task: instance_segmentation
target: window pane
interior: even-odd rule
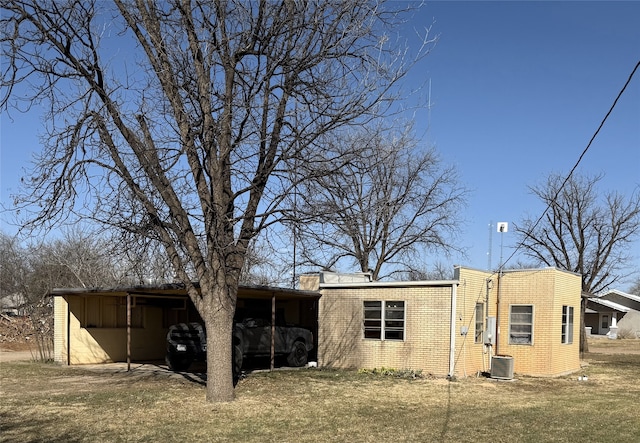
[[[363,301],[364,313],[364,317],[363,321],[364,331],[364,338],[373,339],[382,339],[382,303],[379,301]]]
[[[475,314],[475,343],[482,343],[483,339],[484,319],[484,305],[481,303],[476,303]]]
[[[562,339],[562,343],[569,344],[573,343],[573,307],[569,306],[563,306],[563,322]]]
[[[574,308],[569,306],[568,332],[568,336],[569,335],[568,339],[568,343],[573,343],[573,338],[574,320],[573,316],[574,312]]]
[[[385,304],[385,309],[384,336],[385,340],[404,340],[404,301],[387,301]]]
[[[404,322],[403,320],[391,321],[393,320],[389,320],[385,321],[385,328],[387,329],[394,328],[399,329],[403,329],[404,327]]]
[[[404,319],[404,311],[402,310],[399,311],[387,309],[385,313],[385,318],[388,319]]]
[[[364,337],[370,339],[380,339],[381,337],[381,333],[380,329],[374,330],[365,329],[364,333]]]
[[[511,321],[515,323],[530,323],[531,321],[531,314],[512,314],[511,317]]]
[[[531,344],[531,336],[529,335],[522,335],[510,334],[510,343],[513,344]]]
[[[532,326],[530,325],[514,325],[512,324],[511,328],[511,332],[513,333],[526,334],[530,334]]]
[[[385,330],[385,339],[388,340],[402,340],[404,339],[403,334],[404,336],[403,330],[398,331],[392,330],[387,330],[389,329]]]
[[[510,306],[509,344],[532,344],[533,319],[533,305],[517,305],[515,306]]]

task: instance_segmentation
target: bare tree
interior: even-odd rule
[[[636,295],[640,295],[640,276],[638,277],[636,277],[634,282],[632,284],[627,292],[630,294]]]
[[[42,203],[33,221],[41,224],[82,217],[159,242],[164,248],[178,280],[183,282],[209,333],[207,401],[231,401],[234,395],[231,365],[231,333],[239,280],[250,241],[265,227],[276,220],[281,201],[292,186],[287,172],[295,161],[324,160],[321,135],[385,110],[394,87],[409,67],[406,48],[388,32],[403,22],[399,4],[345,0],[338,2],[215,0],[169,0],[160,3],[142,0],[100,0],[36,1],[4,0],[2,14],[3,108],[18,107],[23,96],[9,95],[17,84],[30,82],[32,94],[26,98],[47,104],[49,124],[44,149],[28,182],[31,192],[17,204]],[[428,53],[430,41],[423,40],[409,61]]]
[[[426,251],[448,253],[455,250],[454,239],[459,226],[458,210],[464,204],[467,192],[460,184],[455,169],[442,163],[434,149],[421,149],[412,138],[410,127],[401,132],[366,127],[360,131],[338,138],[334,143],[337,150],[342,150],[342,154],[335,157],[337,162],[334,168],[324,165],[323,173],[309,174],[312,178],[298,193],[297,214],[304,221],[297,226],[305,263],[330,269],[345,261],[347,265],[355,264],[359,271],[372,273],[375,279],[387,277],[394,273],[417,271],[416,256]]]
[[[51,359],[53,348],[53,313],[52,304],[48,294],[55,287],[87,287],[112,286],[118,282],[113,271],[116,257],[111,255],[105,241],[94,233],[77,228],[64,231],[61,237],[51,241],[44,241],[23,245],[15,238],[0,233],[0,262],[2,270],[0,274],[2,286],[0,301],[8,299],[12,307],[16,307],[30,319],[38,348],[39,358],[45,361]]]
[[[21,307],[26,303],[27,298],[21,289],[28,273],[27,255],[23,248],[19,243],[16,237],[12,237],[0,231],[0,306],[15,308]]]
[[[291,272],[292,267],[291,258],[287,253],[283,258],[273,246],[262,238],[252,242],[248,250],[240,282],[245,285],[292,287]]]
[[[629,266],[631,259],[629,248],[640,232],[640,191],[627,198],[615,192],[601,194],[596,187],[603,176],[572,176],[563,186],[564,178],[558,175],[551,175],[543,185],[531,188],[533,193],[549,207],[542,219],[525,218],[515,229],[520,238],[520,243],[525,255],[539,263],[582,274],[582,292],[589,294],[594,294],[614,285],[629,274]],[[586,335],[584,331],[584,313],[587,301],[583,300],[581,308],[581,351],[587,351]]]
[[[412,281],[437,280],[452,280],[454,276],[454,271],[451,267],[440,261],[436,261],[430,268],[426,267],[421,268],[417,267],[406,272],[405,280]]]

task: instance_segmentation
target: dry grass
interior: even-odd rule
[[[592,353],[586,356],[588,382],[577,382],[577,375],[554,379],[520,378],[516,381],[502,382],[478,378],[469,378],[451,382],[439,379],[407,380],[349,371],[311,370],[254,374],[238,384],[236,402],[212,406],[204,402],[204,388],[200,384],[164,376],[129,373],[98,373],[79,368],[33,363],[3,363],[0,372],[2,403],[0,407],[0,440],[4,442],[114,442],[165,441],[320,442],[324,441],[373,442],[475,442],[479,441],[508,442],[610,442],[613,435],[618,443],[639,441],[640,421],[638,413],[640,354]],[[608,343],[618,350],[619,342]]]

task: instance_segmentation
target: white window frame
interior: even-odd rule
[[[573,344],[574,315],[575,310],[573,306],[563,305],[562,308],[562,318],[561,341],[562,344]]]
[[[363,339],[368,340],[391,341],[405,341],[406,335],[406,318],[407,302],[404,300],[363,300]],[[380,308],[380,318],[366,317],[367,303],[377,303]],[[392,312],[402,312],[402,318],[394,318],[388,317],[388,309]],[[367,331],[379,331],[379,337],[367,337]],[[368,321],[380,321],[380,326],[373,326],[364,324]],[[387,337],[393,332],[402,334],[402,338],[391,338]],[[402,322],[402,327],[388,325],[391,322]],[[387,305],[394,303],[402,303],[402,308]],[[373,308],[368,311],[374,311],[377,309]]]
[[[475,308],[475,327],[474,344],[482,344],[484,336],[484,303],[477,302]]]
[[[509,345],[519,345],[532,346],[534,343],[534,330],[535,308],[533,304],[514,304],[509,306],[509,327],[508,331],[509,335]],[[530,307],[531,322],[513,322],[513,307]],[[513,329],[514,326],[521,326],[524,325],[530,325],[530,333],[525,334],[521,332],[514,332]],[[522,342],[514,340],[513,335],[519,335],[523,337],[530,336],[530,340],[527,342]]]

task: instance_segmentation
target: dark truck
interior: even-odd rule
[[[205,361],[207,348],[206,333],[203,325],[199,323],[182,323],[170,326],[167,336],[167,347],[166,362],[170,369],[176,371],[186,371],[194,361]],[[233,374],[239,374],[244,358],[250,356],[271,356],[271,325],[264,320],[249,318],[234,324],[233,339]],[[286,355],[287,362],[290,366],[299,367],[307,364],[308,353],[313,347],[313,336],[311,331],[300,327],[288,326],[275,326],[275,355]]]

